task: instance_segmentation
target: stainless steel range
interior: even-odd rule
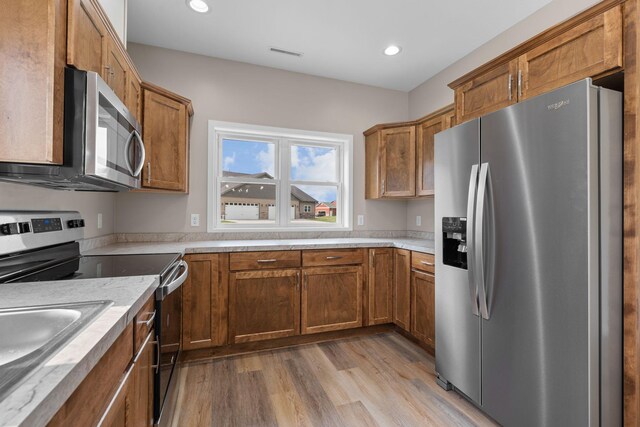
[[[81,256],[79,248],[79,240],[83,238],[85,222],[78,212],[68,211],[0,211],[0,287],[4,283],[12,283],[155,275],[160,276],[160,285],[156,292],[155,333],[158,350],[155,362],[154,422],[157,426],[162,418],[163,409],[171,400],[170,396],[175,382],[171,380],[177,376],[177,364],[180,352],[181,311],[181,287],[188,275],[188,268],[180,253],[132,255]]]

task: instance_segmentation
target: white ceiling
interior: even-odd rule
[[[207,0],[212,10],[207,14],[197,14],[187,7],[185,0],[128,0],[128,41],[157,46],[282,69],[398,90],[409,91],[440,71],[551,1],[547,0],[236,0]],[[269,52],[270,46],[305,53],[301,58]],[[402,46],[402,52],[394,57],[386,57],[381,51],[390,44]]]

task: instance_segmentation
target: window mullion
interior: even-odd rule
[[[289,180],[290,176],[290,145],[287,139],[281,138],[278,144],[280,148],[279,154],[280,174],[280,178],[281,186],[279,194],[280,194],[280,201],[278,205],[279,217],[281,226],[289,226],[289,214],[291,201]]]

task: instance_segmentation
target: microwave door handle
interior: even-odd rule
[[[124,156],[125,164],[128,170],[132,176],[136,176],[134,172],[134,169],[132,165],[131,160],[129,153],[131,144],[136,133],[134,129],[130,134],[125,144],[124,149]]]
[[[132,173],[134,177],[138,177],[141,173],[144,166],[145,161],[146,157],[146,152],[144,144],[141,136],[136,129],[132,133],[132,135],[135,135],[136,139],[135,139],[139,149],[140,149],[140,161],[136,169]]]

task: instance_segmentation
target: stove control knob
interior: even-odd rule
[[[72,220],[68,220],[67,223],[68,228],[80,228],[85,226],[84,220],[82,219],[76,219]]]
[[[16,223],[7,223],[5,224],[1,224],[0,227],[0,234],[4,235],[8,235],[19,234],[18,224]]]

